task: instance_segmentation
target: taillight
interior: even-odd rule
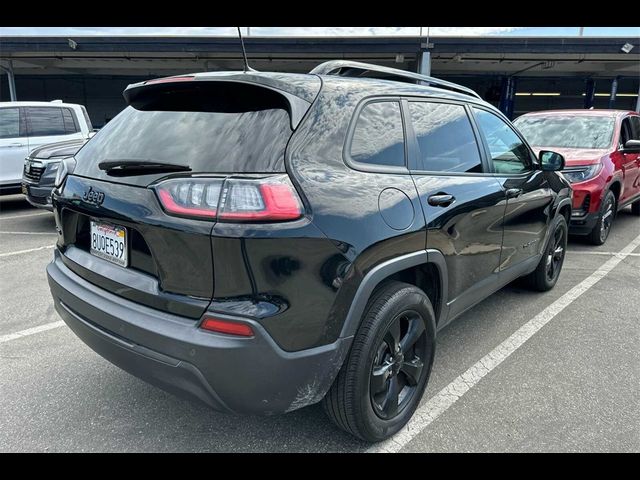
[[[160,183],[154,187],[163,206],[167,213],[182,216],[203,218],[231,222],[263,222],[295,220],[303,216],[303,207],[295,189],[286,175],[279,175],[255,179],[233,178],[223,179],[217,178],[192,177],[171,179]]]
[[[247,337],[252,337],[254,333],[250,325],[245,323],[224,320],[213,318],[207,318],[201,323],[200,328],[210,331],[232,335]]]

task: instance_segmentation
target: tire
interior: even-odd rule
[[[567,222],[564,216],[559,214],[553,222],[551,228],[551,232],[541,260],[535,270],[530,274],[525,277],[525,281],[531,289],[542,292],[550,290],[555,286],[559,277],[563,264],[565,256],[568,236],[568,229]]]
[[[367,304],[361,325],[356,335],[346,360],[328,393],[323,400],[324,411],[338,427],[365,441],[374,442],[384,440],[399,431],[409,420],[420,402],[429,378],[435,351],[435,315],[430,301],[423,291],[413,285],[392,281],[384,284],[376,290]],[[399,345],[399,349],[394,349],[394,345]]]
[[[631,205],[631,210],[632,214],[636,216],[640,216],[640,200],[638,200]]]
[[[602,245],[606,242],[612,227],[616,211],[616,201],[615,196],[612,191],[607,191],[601,204],[598,220],[592,231],[588,235],[589,242],[595,245]]]

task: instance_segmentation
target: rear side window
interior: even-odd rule
[[[61,109],[63,115],[63,119],[65,131],[65,133],[70,134],[75,133],[79,131],[79,127],[72,112],[68,107]]]
[[[20,136],[20,117],[18,108],[2,108],[0,111],[0,138],[16,138]]]
[[[351,142],[350,155],[351,159],[359,163],[381,166],[394,167],[401,167],[405,165],[404,135],[400,107],[399,103],[395,101],[380,101],[367,104],[361,111],[358,117]]]
[[[28,122],[29,136],[50,136],[71,134],[76,133],[78,129],[70,109],[66,108],[52,107],[26,107]]]
[[[411,116],[413,129],[416,136],[422,169],[429,171],[442,172],[469,173],[482,173],[482,166],[480,153],[470,121],[463,106],[453,104],[421,102],[409,102],[409,108]]]
[[[189,166],[193,172],[216,173],[284,172],[284,151],[292,132],[286,99],[276,92],[256,86],[223,82],[194,82],[194,84],[177,87],[141,95],[136,100],[135,106],[129,106],[107,124],[77,153],[78,165],[76,172],[93,171],[99,162],[116,160],[151,161]]]

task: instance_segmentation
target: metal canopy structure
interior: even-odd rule
[[[150,76],[197,71],[236,69],[241,65],[242,55],[239,39],[231,37],[172,37],[132,36],[40,37],[0,36],[0,58],[13,61],[15,74],[52,74],[97,74]],[[432,37],[431,59],[433,72],[442,75],[495,73],[505,75],[521,74],[545,76],[551,74],[557,76],[577,74],[608,78],[619,76],[640,76],[640,44],[627,53],[621,50],[626,43],[639,44],[638,38],[603,37]],[[261,70],[307,72],[320,62],[331,59],[362,61],[416,71],[422,52],[428,48],[422,37],[246,37],[245,44],[252,67]]]
[[[533,110],[556,108],[637,108],[640,79],[640,40],[636,38],[612,37],[430,37],[428,44],[425,37],[370,37],[244,37],[247,54],[251,68],[263,71],[309,72],[319,64],[331,60],[366,63],[418,73],[430,72],[433,77],[471,88],[511,117]],[[203,36],[58,36],[0,36],[0,99],[43,100],[58,98],[86,105],[97,125],[102,125],[125,106],[121,93],[128,84],[152,78],[204,71],[241,70],[243,66],[241,45],[238,38]]]

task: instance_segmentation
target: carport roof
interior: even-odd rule
[[[143,75],[238,69],[241,57],[240,47],[237,37],[139,36],[6,36],[0,37],[0,56],[4,63],[10,59],[16,74],[88,74]],[[640,77],[640,46],[637,38],[610,37],[431,37],[432,71],[438,74],[513,74],[524,70],[529,75],[553,76],[575,75],[611,77],[618,76]],[[420,52],[427,47],[424,37],[245,37],[245,44],[253,68],[265,71],[307,72],[317,64],[328,59],[346,59],[377,63],[415,71]],[[620,49],[626,42],[636,46],[629,54]]]

